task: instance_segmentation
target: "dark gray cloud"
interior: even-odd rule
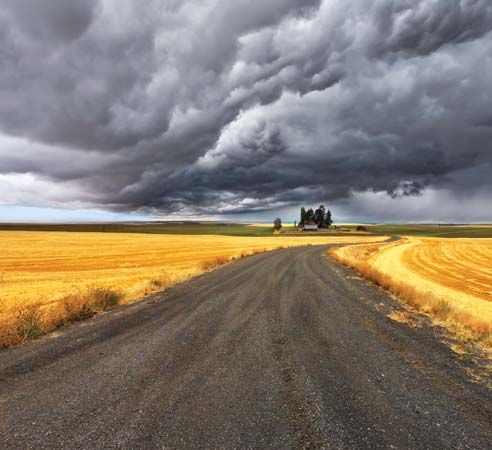
[[[456,201],[466,192],[486,202],[492,157],[492,108],[489,93],[492,87],[492,5],[489,0],[273,0],[269,1],[189,0],[148,1],[124,0],[38,0],[6,0],[0,7],[0,186],[8,186],[7,203],[63,204],[62,190],[65,185],[68,202],[128,211],[141,210],[165,213],[214,215],[277,210],[303,202],[332,201],[347,212],[364,193],[389,199],[416,198],[445,190]],[[36,186],[44,186],[35,199]]]
[[[81,34],[85,32],[91,23],[94,17],[96,8],[98,5],[97,0],[73,0],[69,2],[62,0],[37,0],[33,2],[30,0],[5,0],[2,5],[6,13],[10,15],[12,21],[15,21],[16,25],[21,32],[33,39],[48,42],[52,44],[63,41],[71,41],[78,38]]]

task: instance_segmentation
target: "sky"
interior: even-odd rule
[[[278,215],[288,221],[296,219],[300,206],[328,205],[337,222],[492,222],[492,1],[486,0],[84,0],[3,0],[0,5],[0,221],[99,221],[184,218],[241,221],[269,221]]]

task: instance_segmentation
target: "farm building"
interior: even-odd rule
[[[311,221],[306,221],[306,222],[303,226],[303,231],[318,231],[318,224],[314,221],[309,220]]]

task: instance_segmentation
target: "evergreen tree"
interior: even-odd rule
[[[278,230],[277,231],[281,230],[282,226],[281,219],[277,217],[274,221],[274,230]]]
[[[329,210],[328,209],[325,215],[325,219],[324,222],[326,227],[330,227],[332,224],[333,223],[331,211]]]
[[[300,220],[299,225],[302,226],[305,224],[306,216],[306,211],[304,207],[301,207],[300,216]]]
[[[306,213],[305,221],[315,221],[315,214],[312,208],[309,208]]]
[[[318,228],[321,228],[325,226],[325,209],[324,205],[320,205],[318,209],[316,209],[315,214],[315,220],[318,226]]]

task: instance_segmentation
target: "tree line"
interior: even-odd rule
[[[305,207],[301,207],[300,214],[300,220],[298,226],[302,227],[307,224],[316,224],[320,228],[327,228],[331,226],[333,222],[331,212],[328,208],[327,210],[324,205],[320,205],[315,211],[312,207],[307,210],[306,211]],[[281,219],[277,217],[274,221],[274,229],[278,231],[282,230],[282,223]],[[296,227],[296,223],[294,220],[294,227]]]
[[[306,224],[317,224],[318,228],[327,228],[331,226],[333,222],[331,212],[328,208],[327,210],[324,205],[320,205],[315,211],[313,208],[305,209],[305,207],[301,207],[300,213],[300,217],[299,226],[303,226]]]

